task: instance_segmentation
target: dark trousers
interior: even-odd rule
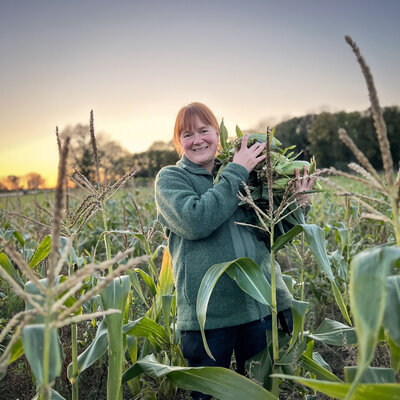
[[[207,330],[205,332],[208,345],[215,359],[215,361],[210,358],[205,351],[200,331],[181,331],[181,346],[183,355],[187,359],[189,367],[212,366],[216,366],[229,368],[231,361],[232,353],[235,352],[236,366],[236,372],[243,375],[245,374],[245,362],[263,350],[266,346],[266,330],[272,330],[272,322],[271,315],[262,319],[241,325],[217,329]],[[290,333],[293,325],[291,309],[287,309],[279,314],[279,320],[282,329]],[[192,399],[201,400],[207,400],[213,397],[199,392],[191,391],[191,395]]]

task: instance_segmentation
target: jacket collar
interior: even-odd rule
[[[177,162],[178,166],[185,169],[194,174],[199,175],[211,175],[205,168],[192,162],[183,154],[182,158]]]

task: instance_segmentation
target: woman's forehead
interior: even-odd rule
[[[188,114],[190,115],[185,115],[185,117],[183,123],[182,131],[192,131],[200,128],[201,127],[209,126],[208,122],[201,119],[201,116],[198,115],[193,113]]]

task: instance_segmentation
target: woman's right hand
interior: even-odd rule
[[[249,174],[257,164],[262,161],[266,158],[266,154],[260,156],[266,145],[266,142],[262,143],[256,142],[252,146],[248,148],[247,145],[248,139],[248,135],[244,135],[242,141],[240,150],[236,152],[233,158],[233,162],[241,165],[247,169]]]

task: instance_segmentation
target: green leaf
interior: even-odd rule
[[[166,332],[165,329],[150,318],[145,316],[138,319],[123,326],[123,332],[128,335],[131,335],[139,337],[146,337],[155,342],[160,346],[164,346],[170,342],[169,337]]]
[[[290,293],[293,295],[293,284],[294,280],[293,279],[290,275],[282,274],[282,278]]]
[[[41,242],[37,248],[36,249],[31,259],[30,260],[29,265],[32,269],[33,268],[35,267],[49,255],[51,247],[51,239],[50,235],[47,235]]]
[[[241,258],[228,263],[229,267],[226,268],[226,272],[238,285],[243,291],[261,303],[271,307],[272,297],[271,289],[270,285],[258,264],[253,260],[249,258]]]
[[[352,324],[350,318],[348,314],[347,309],[340,291],[337,285],[336,280],[330,280],[331,286],[334,296],[336,302],[343,316],[347,323]]]
[[[141,276],[147,287],[153,296],[156,296],[157,292],[156,286],[153,280],[146,272],[139,268],[135,268],[135,272],[136,270]]]
[[[290,351],[298,339],[300,334],[304,329],[304,322],[305,316],[308,310],[309,303],[300,301],[293,299],[292,302],[291,307],[293,319],[293,329],[291,342],[288,350]]]
[[[396,375],[400,369],[400,346],[397,346],[397,344],[393,342],[389,336],[387,338],[387,343],[390,349],[391,359],[391,365],[392,369],[395,371]]]
[[[7,273],[22,287],[24,286],[24,285],[17,271],[14,267],[9,258],[7,254],[3,253],[0,253],[0,264]]]
[[[240,258],[229,262],[212,265],[205,274],[200,285],[197,297],[196,309],[197,317],[199,323],[205,349],[208,355],[213,359],[212,354],[207,344],[204,331],[206,319],[206,314],[210,297],[215,286],[222,274],[226,271],[231,278],[234,279],[241,289],[258,301],[271,307],[271,287],[258,264],[249,258]]]
[[[398,346],[400,346],[400,275],[396,276],[391,276],[387,277],[386,284],[386,294],[388,301],[386,301],[383,320],[383,326],[387,331],[392,341]]]
[[[278,238],[272,247],[272,251],[276,252],[285,245],[299,233],[304,232],[307,244],[311,252],[315,258],[319,266],[330,281],[334,296],[337,304],[341,312],[347,323],[351,325],[351,321],[347,311],[347,309],[342,296],[337,286],[335,278],[333,274],[330,262],[326,251],[324,231],[319,227],[313,224],[297,224],[290,231]]]
[[[92,365],[103,356],[106,351],[108,347],[107,326],[104,319],[99,325],[94,339],[90,344],[78,357],[78,372],[77,376],[73,376],[72,362],[68,365],[67,372],[67,377],[73,384],[73,380],[83,371]]]
[[[8,360],[8,365],[9,365],[15,361],[24,354],[24,351],[22,341],[20,338],[12,347],[11,351],[11,355],[9,359]]]
[[[272,386],[272,381],[269,376],[270,376],[272,369],[272,362],[268,345],[265,349],[250,359],[246,361],[246,368],[249,378],[258,382],[262,383],[263,387],[269,390]]]
[[[146,299],[144,295],[138,279],[136,270],[135,269],[127,271],[128,276],[129,275],[133,288],[135,289],[139,296],[146,305],[148,307],[149,307]]]
[[[339,378],[330,371],[319,364],[314,360],[310,358],[303,354],[300,358],[300,366],[307,370],[309,372],[315,375],[318,379],[332,381],[343,382]]]
[[[223,151],[225,151],[228,149],[228,145],[227,141],[228,137],[228,132],[224,124],[224,121],[222,117],[222,120],[220,124],[220,141]]]
[[[400,384],[385,384],[362,384],[358,385],[351,399],[356,400],[400,400]],[[271,376],[279,378],[293,380],[329,396],[333,398],[344,399],[350,388],[351,384],[345,383],[322,381],[294,376],[279,374],[275,374]]]
[[[358,341],[358,370],[349,394],[349,398],[361,379],[364,372],[373,359],[380,329],[382,325],[384,315],[386,299],[386,286],[387,276],[391,268],[400,257],[400,249],[397,247],[380,247],[368,250],[358,254],[351,262],[350,295],[350,301],[357,333]]]
[[[169,337],[171,336],[170,329],[170,319],[169,317],[171,312],[171,308],[174,297],[174,295],[168,294],[161,296],[162,308],[163,318],[166,329]]]
[[[243,136],[243,134],[241,130],[238,126],[237,124],[235,128],[236,134],[236,136],[239,138]]]
[[[22,247],[23,247],[27,244],[26,243],[24,239],[20,233],[16,230],[14,230],[13,234]]]
[[[22,342],[25,355],[29,363],[33,373],[39,385],[43,383],[43,354],[44,350],[45,328],[45,324],[32,324],[24,327],[22,331]],[[58,334],[56,329],[52,328],[50,336],[50,347],[49,382],[54,382],[55,378],[59,376],[61,372],[62,362],[62,354],[58,339]]]
[[[137,361],[138,351],[138,341],[136,337],[134,336],[127,336],[129,335],[126,336],[127,348],[129,353],[130,359],[131,362],[134,363]]]
[[[112,398],[119,399],[120,385],[122,374],[122,365],[124,356],[123,351],[123,338],[122,334],[123,318],[124,311],[130,289],[130,277],[125,275],[114,279],[100,294],[103,310],[112,309],[117,309],[121,311],[120,313],[110,314],[105,316],[108,332],[108,365],[107,388],[107,398]]]
[[[389,368],[384,368],[368,367],[365,372],[360,381],[360,383],[396,383],[396,379],[395,374],[393,369]],[[349,383],[353,382],[357,372],[357,367],[344,367],[345,382]]]
[[[152,354],[133,365],[124,375],[122,383],[126,382],[130,379],[143,373],[155,379],[166,376],[178,387],[188,390],[194,390],[211,395],[221,400],[235,400],[240,399],[263,400],[278,400],[277,397],[252,381],[228,369],[219,367],[200,367],[196,368],[167,366],[158,362]]]
[[[353,345],[357,344],[357,337],[356,333],[355,328],[350,327],[337,321],[332,320],[328,319],[324,319],[324,320],[315,332],[307,334],[308,337],[323,343],[325,344],[339,346]]]
[[[307,342],[308,341],[305,340],[301,341],[297,341],[296,344],[289,349],[281,355],[279,359],[276,363],[276,365],[288,365],[297,363],[302,354],[306,351],[307,347]],[[281,344],[279,347],[282,348]]]
[[[273,246],[272,247],[272,251],[277,252],[293,239],[296,236],[303,231],[302,227],[300,225],[296,225],[286,233],[285,234],[278,237],[275,241]]]

